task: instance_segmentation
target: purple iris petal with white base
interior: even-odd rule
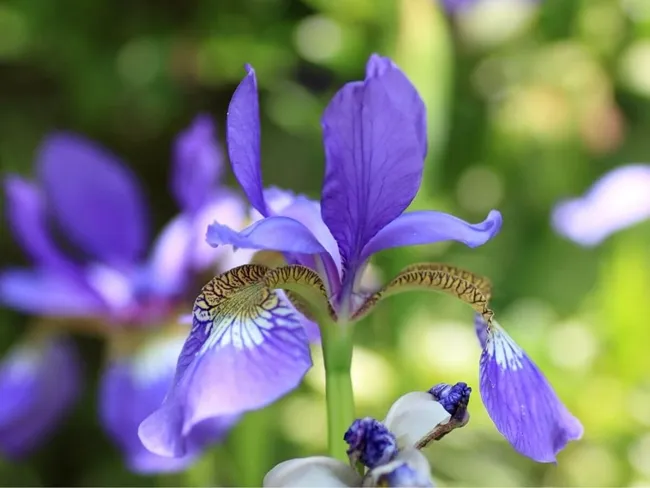
[[[58,337],[43,339],[42,343],[29,344],[25,343],[14,347],[0,364],[0,451],[1,455],[11,459],[18,459],[30,454],[56,427],[78,397],[80,378],[80,365],[74,346],[66,339]]]
[[[199,423],[211,418],[240,413],[261,408],[271,403],[296,387],[312,364],[308,340],[300,317],[279,292],[269,292],[261,303],[253,307],[238,307],[204,308],[197,303],[194,309],[192,330],[179,357],[173,385],[161,407],[144,421],[139,428],[140,439],[149,450],[162,456],[176,457],[185,455],[188,450],[188,436]]]
[[[266,200],[261,172],[259,106],[255,73],[251,67],[235,92],[229,106],[227,126],[229,154],[234,173],[252,205],[265,217],[242,231],[230,229],[217,219],[208,231],[207,240],[213,246],[231,245],[240,248],[266,249],[285,253],[289,261],[313,267],[321,275],[333,299],[334,309],[349,307],[357,290],[356,277],[372,254],[385,249],[402,246],[428,244],[446,240],[456,240],[472,247],[482,245],[499,232],[502,218],[498,211],[491,211],[485,221],[474,225],[442,212],[424,212],[404,213],[419,189],[427,147],[425,106],[416,90],[407,78],[389,58],[373,55],[368,60],[365,80],[346,84],[333,98],[322,116],[323,138],[326,164],[320,204],[311,201],[312,208],[320,208],[320,216],[310,212],[307,204],[293,215],[288,207],[276,214]],[[349,316],[351,310],[344,310],[342,315]]]
[[[555,463],[557,454],[571,441],[580,439],[584,431],[580,421],[572,415],[560,400],[547,379],[531,359],[497,323],[493,321],[489,328],[481,316],[477,314],[474,319],[483,350],[481,355],[479,372],[481,397],[490,417],[499,431],[518,452],[538,462]]]
[[[583,196],[561,202],[555,207],[552,217],[552,225],[558,233],[583,246],[595,246],[614,233],[632,226],[650,218],[650,165],[635,164],[616,168],[599,179]]]
[[[141,422],[159,407],[173,382],[176,363],[185,339],[185,334],[156,337],[149,341],[132,356],[114,360],[104,372],[101,382],[100,391],[101,419],[110,436],[120,448],[130,469],[140,473],[150,473],[180,471],[188,467],[208,444],[214,443],[224,437],[239,417],[227,416],[212,418],[201,423],[188,435],[186,455],[176,458],[162,457],[147,450],[138,437],[138,428]]]

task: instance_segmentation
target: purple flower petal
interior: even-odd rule
[[[193,271],[204,271],[210,267],[214,267],[217,262],[221,265],[219,269],[226,270],[232,267],[229,263],[237,262],[242,265],[241,257],[233,258],[233,249],[219,248],[215,249],[206,242],[206,230],[210,224],[216,220],[232,229],[242,229],[247,221],[247,206],[241,197],[233,192],[222,187],[217,195],[206,204],[197,214],[192,223],[192,233],[193,237],[190,255],[191,259],[190,265]]]
[[[376,78],[384,84],[386,91],[391,98],[394,107],[402,109],[403,114],[407,117],[412,119],[414,129],[421,146],[422,154],[422,158],[425,159],[427,151],[427,130],[426,109],[425,105],[418,92],[401,70],[390,58],[372,54],[370,57],[366,66],[366,79]]]
[[[174,295],[182,291],[189,277],[191,255],[190,250],[193,236],[192,221],[186,214],[181,214],[166,225],[155,241],[150,257],[141,277],[140,288],[146,290],[150,293],[161,296]]]
[[[227,145],[233,171],[252,206],[264,216],[268,216],[268,210],[264,199],[261,169],[260,141],[261,135],[256,75],[254,70],[250,65],[246,65],[247,74],[240,83],[233,96],[229,105],[227,117]]]
[[[228,191],[224,190],[210,200],[193,215],[181,213],[167,224],[156,239],[148,261],[142,273],[140,287],[150,293],[165,296],[179,294],[193,273],[205,271],[211,267],[226,270],[237,265],[248,263],[251,253],[236,253],[231,249],[220,247],[216,249],[208,244],[205,239],[206,229],[216,218],[231,228],[241,228],[246,217],[244,202],[240,197]]]
[[[105,309],[105,304],[98,294],[91,289],[87,283],[67,274],[51,272],[43,269],[8,269],[0,273],[0,302],[4,305],[26,313],[40,315],[73,316],[84,316],[101,314]]]
[[[216,222],[208,227],[206,239],[211,246],[230,245],[238,248],[264,250],[292,253],[313,254],[324,253],[328,252],[306,226],[292,218],[280,216],[272,216],[256,222],[239,232]]]
[[[225,415],[236,415],[249,410],[259,409],[273,402],[296,387],[312,364],[308,342],[300,319],[289,304],[280,298],[280,294],[272,292],[263,298],[263,303],[242,307],[227,301],[220,315],[216,309],[204,309],[199,298],[194,310],[194,325],[178,361],[175,383],[162,406],[140,425],[139,434],[141,440],[150,451],[163,456],[183,456],[187,451],[187,436],[197,424],[208,419]],[[230,315],[227,310],[239,310],[240,315]]]
[[[584,196],[559,203],[553,211],[552,222],[556,231],[583,246],[595,246],[612,234],[650,218],[650,165],[635,164],[616,168],[599,179]]]
[[[0,443],[0,454],[11,459],[19,459],[29,454],[45,441],[78,397],[80,382],[80,364],[73,345],[63,338],[51,338],[39,345],[20,345],[11,350],[0,365]]]
[[[543,374],[531,359],[497,323],[493,322],[487,333],[487,339],[481,356],[479,376],[481,396],[489,415],[499,431],[518,452],[538,462],[549,463],[555,462],[557,453],[563,449],[569,441],[581,439],[583,432],[583,428],[579,420],[572,415],[562,403]],[[482,318],[477,314],[475,320],[481,324]]]
[[[22,248],[37,265],[62,270],[69,270],[74,266],[59,250],[52,240],[47,228],[45,218],[45,205],[42,194],[34,184],[17,176],[8,176],[5,181],[5,190],[7,198],[7,218],[14,235]]]
[[[473,248],[482,245],[495,236],[501,230],[502,220],[501,213],[493,209],[482,223],[472,224],[446,213],[433,211],[417,211],[403,214],[379,231],[368,243],[363,250],[362,257],[364,261],[373,254],[382,250],[396,247],[429,244],[447,240],[455,240]]]
[[[141,422],[161,405],[173,381],[176,363],[184,341],[184,336],[162,336],[152,340],[139,350],[134,357],[117,360],[110,364],[102,378],[100,388],[100,417],[112,440],[117,444],[124,454],[127,464],[132,471],[147,474],[184,470],[195,461],[199,454],[209,445],[222,439],[237,419],[233,416],[218,417],[198,424],[187,437],[187,452],[183,457],[173,458],[159,456],[147,450],[138,437],[138,429]]]
[[[190,127],[179,134],[174,146],[174,164],[172,168],[172,191],[179,205],[183,211],[192,214],[198,211],[207,203],[216,187],[220,175],[222,171],[222,154],[215,137],[215,127],[210,117],[206,115],[200,115],[195,118]]]
[[[326,157],[326,167],[321,206],[323,218],[338,243],[346,275],[345,281],[352,281],[355,269],[361,264],[359,259],[363,248],[373,236],[402,213],[415,196],[420,184],[423,167],[422,148],[414,129],[413,120],[404,114],[401,107],[396,107],[393,102],[400,97],[388,94],[386,75],[368,78],[363,82],[348,83],[333,97],[322,118],[323,134]],[[394,89],[404,89],[398,85]]]
[[[41,147],[39,157],[39,173],[45,188],[47,197],[58,223],[72,241],[94,257],[109,264],[130,264],[144,251],[148,236],[148,223],[142,194],[134,175],[115,156],[89,141],[71,134],[58,134],[48,138]]]

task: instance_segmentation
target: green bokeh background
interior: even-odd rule
[[[558,466],[536,464],[516,454],[491,424],[481,404],[477,386],[479,348],[474,336],[471,310],[448,297],[413,293],[390,299],[357,327],[354,375],[358,414],[381,417],[398,394],[442,382],[466,381],[475,388],[471,423],[427,450],[440,486],[650,486],[650,329],[647,307],[650,284],[650,228],[646,223],[616,235],[594,249],[583,249],[554,234],[549,222],[554,202],[583,192],[601,173],[622,164],[650,159],[650,2],[646,0],[492,0],[489,5],[448,19],[432,0],[55,0],[4,0],[0,5],[0,162],[2,171],[30,175],[35,150],[46,133],[60,129],[79,131],[118,152],[144,182],[158,228],[176,212],[167,190],[172,139],[199,111],[213,114],[222,135],[227,104],[247,61],[255,66],[260,84],[264,181],[317,197],[324,168],[319,117],[332,94],[346,81],[362,78],[365,60],[372,51],[392,56],[418,87],[428,106],[430,151],[422,188],[412,208],[437,208],[478,223],[492,207],[503,212],[503,232],[485,246],[472,250],[456,243],[387,251],[375,259],[377,274],[384,280],[409,263],[428,260],[444,261],[487,275],[494,281],[493,306],[502,324],[542,367],[560,395],[585,425],[585,438],[560,453]],[[214,447],[187,473],[146,478],[128,472],[101,429],[96,416],[96,382],[102,359],[102,343],[81,337],[88,388],[70,416],[37,453],[20,464],[0,460],[0,486],[258,486],[265,471],[286,458],[326,452],[324,387],[320,359],[301,388],[264,411],[248,414],[222,445]],[[0,348],[5,351],[34,319],[0,309]],[[25,262],[3,220],[0,247],[2,265]]]

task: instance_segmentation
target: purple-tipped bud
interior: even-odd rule
[[[396,438],[382,423],[370,417],[355,420],[345,434],[343,439],[348,443],[349,447],[347,452],[352,465],[359,461],[364,465],[371,469],[390,461],[396,456],[398,451]]]
[[[431,388],[429,392],[443,407],[444,409],[452,415],[452,419],[461,422],[465,420],[467,416],[467,407],[469,402],[472,389],[465,382],[459,382],[452,386],[445,383],[441,383]]]

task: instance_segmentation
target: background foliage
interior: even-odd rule
[[[472,422],[429,450],[440,486],[524,486],[547,485],[593,486],[650,485],[650,330],[646,306],[650,281],[650,228],[646,224],[616,235],[597,248],[584,250],[554,234],[548,221],[556,200],[583,192],[596,177],[618,165],[650,158],[650,4],[645,0],[492,0],[475,9],[448,16],[431,0],[225,0],[54,1],[4,0],[0,5],[0,160],[2,171],[30,174],[35,149],[44,134],[57,129],[75,130],[103,143],[125,158],[144,181],[160,227],[174,212],[167,186],[171,141],[198,111],[212,113],[222,132],[227,104],[247,61],[257,69],[261,92],[265,182],[318,196],[323,167],[319,117],[331,94],[346,81],[362,77],[365,60],[372,51],[392,56],[416,83],[429,108],[430,153],[424,185],[413,207],[448,210],[470,221],[481,221],[492,207],[505,216],[501,235],[475,251],[457,244],[388,251],[377,258],[379,275],[385,278],[415,260],[443,260],[490,276],[495,284],[494,306],[502,324],[542,367],[566,403],[585,425],[585,439],[562,452],[558,466],[538,465],[517,455],[494,429],[481,405],[477,388],[471,406]],[[150,478],[130,474],[98,426],[94,390],[90,387],[68,420],[39,452],[23,463],[0,463],[0,485],[91,486],[255,485],[272,465],[287,458],[324,451],[326,440],[323,378],[317,367],[299,390],[266,410],[247,415],[223,445],[215,447],[188,473]],[[381,416],[399,393],[461,379],[477,387],[479,348],[473,332],[471,311],[444,296],[410,294],[392,299],[357,327],[354,375],[358,413]],[[0,309],[0,345],[5,351],[32,319]],[[99,343],[81,338],[88,382],[94,384],[102,360]],[[2,265],[25,260],[3,223],[0,248]]]

